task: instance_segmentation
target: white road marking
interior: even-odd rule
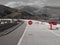
[[[56,33],[51,30],[49,30],[50,32],[59,37],[60,37],[60,34],[58,34]]]
[[[18,44],[16,45],[21,45],[22,40],[27,30],[27,26],[22,36],[18,42]]]

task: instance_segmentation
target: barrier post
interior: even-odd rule
[[[52,30],[52,22],[50,25],[50,30]]]
[[[52,22],[49,22],[50,26],[51,27],[49,27],[51,31],[52,29]]]

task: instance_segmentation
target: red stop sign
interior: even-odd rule
[[[53,22],[53,25],[57,25],[57,22]]]
[[[57,22],[49,22],[49,24],[57,25]]]
[[[31,20],[27,22],[29,23],[27,24],[32,25],[33,22]]]
[[[52,22],[49,22],[49,24],[52,24]]]

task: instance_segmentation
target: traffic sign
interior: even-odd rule
[[[27,22],[29,23],[27,24],[32,25],[33,22],[31,20]]]

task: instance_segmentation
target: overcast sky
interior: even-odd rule
[[[37,2],[42,1],[47,4],[53,6],[59,6],[60,8],[60,0],[0,0],[0,4],[7,4],[9,2],[20,1],[26,2],[30,2],[39,1]]]

